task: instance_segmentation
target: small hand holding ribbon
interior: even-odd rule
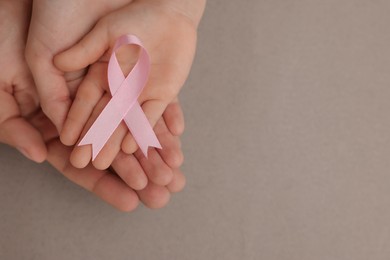
[[[147,82],[150,69],[150,59],[146,50],[139,39],[133,35],[124,35],[119,38],[115,44],[108,66],[108,82],[112,98],[101,113],[79,144],[78,146],[92,144],[92,160],[96,160],[95,159],[108,140],[123,119],[143,153],[147,157],[148,147],[162,148],[151,126],[137,100]],[[138,45],[141,49],[140,55],[138,60],[134,67],[127,77],[124,76],[116,56],[116,52],[122,45]]]

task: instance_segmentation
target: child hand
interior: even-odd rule
[[[26,54],[38,87],[45,112],[56,123],[57,129],[61,129],[62,122],[68,110],[67,104],[71,102],[72,93],[77,89],[79,83],[84,77],[84,70],[76,71],[64,74],[52,65],[52,60],[55,53],[68,47],[78,41],[82,35],[86,34],[96,22],[99,17],[121,6],[129,0],[99,1],[94,1],[93,7],[86,1],[35,0],[34,3],[34,11],[30,28],[28,46]],[[167,160],[170,165],[176,166],[181,164],[182,156],[180,149],[172,151],[169,147],[175,147],[175,141],[172,145],[165,143],[166,151],[163,155],[163,159]],[[154,181],[158,183],[167,183],[172,177],[172,170],[168,166],[162,167],[166,174],[161,174],[160,179]],[[141,177],[137,184],[130,181],[130,177],[125,177],[129,186],[138,189],[145,183],[145,178]],[[141,175],[148,176],[153,180],[153,172],[142,169]],[[171,124],[175,126],[175,120],[168,120],[173,116],[166,116],[168,126]],[[179,121],[179,131],[175,127],[169,127],[178,133],[180,130],[181,125]],[[116,159],[115,162],[117,168],[122,166],[117,162],[122,160]],[[170,159],[166,155],[170,154],[175,156]],[[52,16],[61,17],[61,19],[56,19]],[[174,113],[179,110],[170,110]],[[152,166],[148,169],[154,169]]]
[[[55,63],[58,68],[67,72],[76,71],[87,67],[92,64],[84,80],[80,85],[61,134],[61,141],[67,145],[74,145],[80,137],[84,135],[111,97],[109,93],[106,74],[108,61],[113,45],[118,37],[124,34],[135,34],[142,40],[151,57],[151,70],[148,83],[139,99],[143,109],[152,126],[154,126],[170,102],[177,96],[189,73],[195,51],[197,23],[186,16],[160,1],[145,1],[136,1],[123,8],[116,11],[101,19],[90,33],[85,36],[79,43],[55,58]],[[96,168],[101,169],[107,168],[121,149],[127,153],[133,153],[137,148],[135,142],[127,130],[125,125],[121,124],[111,137],[106,145],[93,163]],[[91,159],[91,149],[88,145],[74,148],[71,158],[72,165],[80,168],[85,167]],[[124,60],[120,58],[129,56],[118,53],[119,63]],[[128,48],[127,52],[135,55],[136,51]],[[129,64],[122,63],[122,68]]]
[[[112,168],[128,182],[124,182],[107,171],[99,171],[91,167],[81,170],[76,169],[68,165],[69,149],[61,144],[56,138],[57,134],[56,130],[49,120],[42,114],[31,76],[23,55],[30,8],[29,1],[0,1],[0,19],[2,26],[0,30],[0,65],[4,73],[0,75],[0,141],[19,148],[31,159],[40,162],[44,160],[47,153],[45,143],[46,141],[48,146],[48,161],[64,175],[77,184],[89,190],[119,209],[127,211],[133,209],[138,203],[138,197],[147,207],[158,208],[163,206],[168,202],[171,192],[177,192],[185,186],[185,179],[182,173],[176,169],[172,170],[173,176],[170,183],[165,187],[149,182],[145,188],[139,191],[134,191],[127,183],[137,184],[131,182],[132,178],[130,175],[137,175],[136,170],[125,167],[133,155],[117,157]],[[170,132],[181,133],[183,126],[183,118],[176,116],[181,114],[181,110],[178,104],[168,106],[165,117]],[[176,145],[172,142],[165,155],[164,160],[178,163],[177,159],[181,153],[178,139]],[[156,168],[155,161],[149,160],[139,164],[143,167],[141,174],[152,176],[150,169]],[[156,132],[160,140],[165,140],[161,135],[169,135],[164,127],[157,126]],[[138,182],[138,189],[144,184],[135,178]]]
[[[121,157],[129,158],[129,155],[128,155],[120,151],[119,152],[111,165],[124,171],[129,173],[129,175],[119,175],[129,186],[136,190],[142,190],[147,183],[153,183],[159,186],[165,186],[170,184],[175,178],[176,174],[183,162],[183,154],[181,150],[181,146],[179,137],[172,134],[174,132],[181,134],[184,127],[184,120],[179,103],[170,103],[164,113],[164,117],[159,119],[155,127],[155,132],[160,141],[163,148],[162,150],[153,148],[150,148],[148,153],[149,157],[145,157],[139,148],[133,155],[130,155],[131,160],[121,161]],[[72,158],[76,154],[72,154],[71,157]]]
[[[60,133],[71,103],[71,98],[79,84],[80,80],[86,73],[86,69],[75,71],[71,73],[64,74],[53,65],[53,58],[55,54],[73,45],[82,38],[82,36],[91,30],[99,18],[131,2],[131,0],[69,0],[65,1],[61,0],[33,0],[33,11],[31,19],[28,39],[26,49],[26,59],[34,78],[39,95],[42,109],[45,113],[55,125]]]
[[[146,176],[157,179],[168,175],[161,171],[161,169],[166,169],[166,166],[161,167],[162,161],[156,156],[148,160],[138,151],[133,155],[128,155],[120,152],[114,161],[111,167],[115,174],[107,170],[99,170],[90,165],[83,169],[78,169],[72,166],[67,159],[70,156],[71,148],[64,146],[58,139],[48,142],[48,161],[66,177],[87,190],[95,194],[106,202],[123,211],[132,211],[137,207],[140,199],[148,208],[163,208],[169,201],[172,193],[180,192],[185,187],[185,177],[179,169],[171,169],[172,175],[169,182],[166,186],[158,185],[151,181],[146,183]],[[168,140],[173,137],[171,132],[180,133],[184,127],[184,123],[180,106],[177,102],[169,105],[166,110],[164,116],[165,120],[160,120],[155,129],[157,135],[160,140],[166,140],[172,144],[168,147],[164,146],[166,152],[164,160],[170,160],[178,157],[181,152],[179,139],[175,137],[175,143]],[[169,155],[174,158],[169,159]]]

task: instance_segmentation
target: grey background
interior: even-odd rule
[[[187,128],[183,140],[186,162],[183,169],[188,179],[188,185],[185,191],[175,196],[167,208],[156,211],[141,207],[132,214],[120,213],[64,178],[47,164],[39,165],[29,162],[15,151],[0,145],[0,259],[227,259],[307,260],[390,259],[390,143],[390,101],[389,1],[335,0],[264,0],[240,1],[210,0],[200,29],[199,50],[190,78],[182,92],[182,101],[186,114]]]

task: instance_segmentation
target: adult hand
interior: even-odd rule
[[[80,169],[73,167],[66,158],[70,155],[72,148],[62,145],[58,138],[48,143],[48,161],[65,176],[75,183],[95,194],[102,199],[122,211],[131,211],[135,209],[141,200],[148,208],[160,208],[165,206],[169,201],[172,193],[180,192],[185,187],[185,177],[179,169],[174,169],[172,178],[169,183],[165,186],[158,185],[152,182],[148,182],[146,186],[140,190],[134,190],[127,183],[133,179],[139,179],[140,170],[144,170],[149,177],[152,173],[158,176],[161,162],[149,159],[145,160],[141,151],[137,151],[134,155],[129,155],[122,152],[118,155],[112,165],[113,172],[109,170],[99,170],[95,168],[90,164],[86,168]],[[174,103],[169,105],[164,115],[165,121],[169,123],[170,128],[167,128],[163,118],[158,122],[155,128],[158,137],[167,153],[172,155],[171,158],[177,158],[176,153],[180,152],[178,146],[173,146],[167,149],[164,144],[168,143],[172,143],[172,136],[171,131],[176,132],[183,128],[184,123],[179,103]],[[140,164],[142,169],[136,164]],[[140,183],[140,187],[144,184]]]
[[[149,207],[156,208],[161,207],[167,203],[171,192],[176,192],[183,188],[185,180],[180,170],[174,170],[172,179],[166,187],[157,185],[152,182],[148,183],[146,187],[142,187],[142,183],[138,184],[139,191],[135,191],[126,183],[131,181],[134,172],[124,167],[125,163],[134,161],[134,157],[125,155],[118,157],[112,168],[121,176],[128,176],[127,181],[123,181],[108,171],[100,171],[90,167],[79,171],[68,165],[69,149],[59,142],[58,134],[54,126],[47,117],[43,115],[39,105],[32,78],[23,56],[25,41],[25,35],[28,25],[30,9],[30,4],[26,1],[0,1],[0,18],[2,26],[0,30],[0,53],[2,57],[0,64],[4,70],[0,77],[0,141],[8,144],[17,148],[30,159],[41,163],[47,157],[49,162],[55,167],[60,170],[62,174],[81,186],[91,191],[109,203],[121,210],[128,211],[134,209],[140,199]],[[177,132],[183,129],[180,106],[173,103],[171,113],[165,117],[166,121],[170,126],[169,130]],[[172,154],[177,153],[178,144],[166,149]],[[162,126],[159,135],[165,135],[167,141],[170,136]],[[146,170],[153,168],[153,164],[142,163]]]
[[[0,142],[5,143],[16,148],[27,157],[32,160],[38,162],[43,162],[46,158],[47,152],[44,139],[52,136],[55,132],[48,121],[40,112],[38,97],[36,93],[33,80],[24,58],[24,51],[28,25],[31,9],[31,1],[0,1],[0,68],[2,68],[0,75]],[[31,124],[43,126],[44,132],[41,133]]]

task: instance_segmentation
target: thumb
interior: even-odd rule
[[[107,28],[106,24],[103,19],[96,24],[96,26],[87,35],[71,48],[61,53],[54,57],[54,63],[56,67],[60,70],[65,72],[69,72],[79,70],[85,68],[91,64],[95,63],[105,52],[109,46],[109,42]]]
[[[32,160],[39,163],[45,161],[47,154],[47,150],[43,139],[41,135],[37,129],[36,129],[24,119],[20,117],[15,118],[11,118],[3,122],[0,126],[0,142],[7,144],[19,150],[23,155]]]

